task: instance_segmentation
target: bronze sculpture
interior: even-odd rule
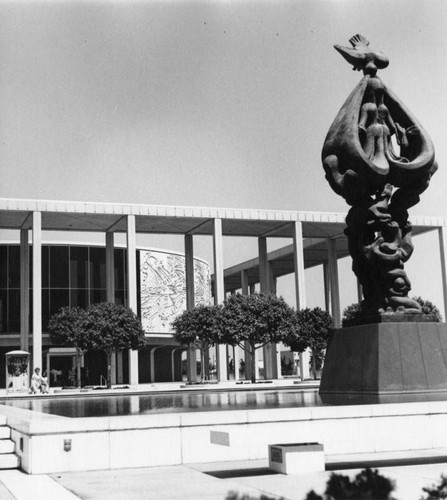
[[[428,187],[431,177],[437,168],[433,145],[427,133],[408,109],[377,75],[378,69],[386,68],[390,62],[384,54],[369,48],[369,41],[361,35],[356,35],[349,40],[353,48],[335,45],[336,50],[352,65],[354,70],[363,70],[364,76],[343,105],[330,128],[323,146],[322,157],[326,178],[335,192],[343,197],[351,207],[346,218],[349,250],[353,260],[353,270],[362,285],[364,298],[362,308],[366,316],[376,318],[382,314],[410,314],[422,312],[420,305],[407,296],[411,286],[403,265],[412,255],[411,224],[408,219],[408,209],[419,202],[419,195]]]

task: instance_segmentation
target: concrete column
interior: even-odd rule
[[[32,293],[33,303],[33,370],[37,367],[42,368],[42,221],[41,212],[35,211],[32,217],[32,235],[33,277],[33,291]]]
[[[235,381],[238,381],[240,377],[239,376],[239,361],[240,357],[239,350],[240,352],[240,347],[236,345],[237,346],[233,346],[233,350],[234,370],[234,377]]]
[[[293,253],[295,273],[296,308],[298,310],[306,308],[305,282],[304,261],[304,253],[302,227],[302,224],[299,220],[293,223],[292,231],[293,233],[293,247],[294,251]],[[309,366],[310,360],[310,351],[306,350],[305,352],[299,354],[300,362],[300,376],[302,380],[310,378]]]
[[[356,284],[357,282],[357,292],[358,302],[361,303],[363,299],[363,291],[362,286],[360,282],[357,277]]]
[[[277,295],[277,279],[274,275],[274,271],[273,266],[271,262],[269,262],[268,265],[268,281],[269,279],[268,291],[274,294],[275,295]]]
[[[251,375],[251,358],[249,350],[249,343],[245,341],[244,346],[244,359],[245,365],[244,369],[245,373],[245,379],[250,381]],[[242,295],[249,295],[249,289],[248,276],[246,271],[242,269],[241,274],[241,287]]]
[[[331,287],[327,261],[326,263],[323,263],[323,272],[324,288],[324,292],[325,310],[330,313],[331,302],[330,299],[330,291]]]
[[[187,234],[185,236],[185,267],[186,301],[186,307],[188,311],[195,307],[194,268],[193,235]],[[190,344],[187,349],[187,378],[189,383],[193,383],[197,382],[197,358],[196,347],[192,344]]]
[[[341,328],[340,298],[339,287],[338,268],[337,261],[336,240],[332,239],[328,239],[328,268],[330,279],[331,286],[330,290],[332,310],[331,312],[335,328]]]
[[[268,261],[267,246],[267,239],[263,237],[258,238],[259,262],[259,269],[260,289],[262,293],[275,292],[271,288],[272,282],[271,269]],[[274,379],[278,378],[278,371],[279,373],[277,362],[277,345],[273,343],[263,346],[264,370],[264,375],[266,379]]]
[[[242,295],[247,295],[249,294],[249,290],[248,277],[247,272],[244,270],[242,270],[241,273],[241,291]]]
[[[28,351],[29,349],[29,276],[30,272],[29,263],[29,239],[28,230],[21,230],[20,233],[20,346],[21,350]]]
[[[175,353],[180,350],[183,350],[183,347],[177,347],[171,350],[171,381],[174,382],[175,380]]]
[[[115,303],[115,283],[114,260],[114,232],[106,232],[106,298],[107,302]]]
[[[106,232],[106,298],[107,302],[115,303],[115,285],[114,262],[114,232]],[[114,386],[117,382],[117,361],[116,352],[113,352],[111,359],[111,382]]]
[[[444,319],[447,317],[447,226],[442,226],[438,228],[440,252],[441,264],[442,287],[443,291]]]
[[[264,237],[258,237],[258,245],[259,267],[259,275],[260,289],[261,293],[269,293],[269,270],[267,252],[267,239]]]
[[[213,219],[213,247],[214,267],[215,285],[214,296],[215,304],[220,304],[225,300],[224,277],[223,254],[223,246],[222,223],[222,219]],[[228,380],[226,349],[224,345],[216,345],[216,353],[217,377],[219,381],[223,381]]]
[[[137,280],[136,257],[136,223],[134,215],[127,215],[127,271],[128,293],[128,307],[137,313]],[[138,384],[138,350],[129,350],[129,383],[132,385]]]
[[[272,354],[273,378],[278,379],[282,378],[281,363],[281,348],[280,344],[272,344]],[[272,263],[270,261],[269,266],[269,291],[277,296],[277,279],[274,275],[274,271]]]

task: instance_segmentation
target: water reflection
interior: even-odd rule
[[[210,391],[161,394],[123,395],[52,398],[33,398],[21,400],[10,400],[3,403],[13,406],[40,412],[69,417],[91,417],[183,412],[237,410],[279,408],[311,407],[325,405],[349,405],[422,401],[447,400],[447,393],[433,393],[398,395],[374,396],[344,395],[324,395],[320,397],[317,390],[306,390],[290,389],[276,390],[263,390],[231,391],[226,392]]]

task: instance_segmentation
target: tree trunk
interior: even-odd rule
[[[111,389],[112,385],[112,376],[111,372],[112,368],[111,369],[112,361],[112,351],[107,351],[107,389]]]
[[[311,357],[312,355],[312,371],[314,380],[318,379],[317,378],[316,360],[315,354],[312,350]]]
[[[209,378],[209,348],[207,345],[204,349],[204,376],[205,380],[209,380],[210,376]]]
[[[203,348],[201,348],[200,351],[200,364],[201,362],[200,369],[200,382],[203,383],[204,381],[204,368],[205,358],[203,350]]]
[[[251,381],[252,383],[256,383],[256,358],[255,353],[256,351],[255,344],[250,343],[251,364]]]

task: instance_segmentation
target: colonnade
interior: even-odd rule
[[[29,260],[29,228],[32,232],[32,321],[33,326],[32,339],[32,358],[34,367],[42,367],[42,212],[33,210],[28,222],[28,229],[20,229],[20,337],[21,349],[28,350],[30,301],[29,288],[30,275]],[[326,305],[334,319],[335,326],[339,327],[341,322],[339,284],[337,262],[336,239],[328,239],[328,254],[327,262],[324,266],[324,274]],[[137,311],[136,223],[135,215],[123,215],[126,221],[126,228],[128,305],[133,311]],[[296,309],[306,308],[303,235],[302,223],[298,221],[291,221],[293,240],[294,275],[296,298]],[[225,300],[222,218],[213,218],[212,223],[214,278],[214,300],[217,305]],[[276,285],[268,258],[266,237],[261,235],[258,239],[260,289],[264,292],[275,292]],[[194,307],[194,261],[193,232],[184,235],[187,309]],[[113,227],[105,233],[106,247],[106,292],[108,301],[114,301],[114,236]],[[445,226],[438,227],[445,311],[447,311],[447,231]],[[265,347],[264,354],[266,377],[273,378],[280,376],[280,361],[275,344]],[[219,381],[228,380],[226,346],[216,346],[217,377]],[[127,352],[129,363],[129,384],[138,384],[138,351],[131,350]],[[196,373],[196,354],[194,348],[189,348],[188,353],[188,369],[190,376]],[[301,377],[308,378],[309,353],[303,353],[301,357]],[[114,356],[112,373],[122,373],[122,352]],[[242,294],[247,294],[251,291],[246,272],[241,272]]]
[[[33,327],[32,338],[32,363],[33,369],[42,366],[42,213],[35,210],[32,214],[31,228],[32,236],[32,320]],[[29,336],[29,313],[30,309],[29,298],[29,229],[20,229],[20,305],[21,309],[20,320],[20,346],[22,350],[29,350],[28,340]],[[126,215],[126,225],[127,269],[126,269],[128,297],[127,306],[137,313],[137,279],[136,256],[136,232],[135,215]],[[114,265],[114,232],[109,230],[106,234],[106,299],[111,302],[115,302]],[[129,384],[138,384],[138,350],[129,350],[127,354],[129,358]],[[116,353],[112,359],[112,370],[113,378],[112,383],[116,383],[116,373],[122,379],[122,353]]]

